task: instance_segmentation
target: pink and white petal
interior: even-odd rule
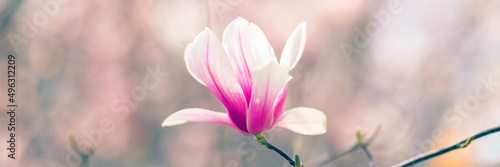
[[[279,118],[277,126],[285,128],[297,133],[305,135],[318,135],[326,133],[326,117],[324,113],[318,110],[312,108],[302,107],[294,108],[290,110],[284,112]]]
[[[245,97],[241,88],[232,69],[230,61],[227,57],[222,45],[213,32],[206,28],[204,31],[197,35],[191,44],[186,48],[184,57],[186,62],[187,69],[192,76],[201,83],[206,85],[219,99],[224,104],[228,111],[229,117],[239,129],[246,131],[246,112],[247,106]]]
[[[246,98],[249,102],[252,91],[252,71],[257,67],[262,65],[269,60],[273,60],[276,61],[276,57],[274,52],[265,35],[259,27],[252,23],[250,23],[246,20],[240,17],[231,22],[224,30],[222,42],[229,58],[232,63],[238,81],[242,88]]]
[[[283,112],[285,99],[286,99],[288,88],[288,83],[286,83],[281,92],[278,94],[274,103],[274,113],[273,122],[273,126],[275,126],[277,122],[279,117]]]
[[[306,39],[306,22],[301,22],[295,29],[290,36],[286,43],[281,56],[280,61],[280,65],[285,68],[289,70],[289,71],[293,69],[302,56],[304,50]]]
[[[246,135],[248,135],[248,133],[242,131],[233,124],[226,113],[212,111],[210,110],[199,108],[187,108],[189,109],[184,109],[176,112],[167,117],[162,123],[162,127],[179,125],[182,124],[189,122],[202,122],[219,123],[228,125],[238,130]]]
[[[283,68],[273,61],[269,61],[262,66],[255,69],[253,73],[252,79],[253,83],[252,92],[252,96],[249,105],[247,120],[247,125],[248,131],[252,134],[260,133],[269,129],[272,128],[274,116],[274,103],[277,96],[283,89],[284,85],[292,78],[288,75],[288,71]]]

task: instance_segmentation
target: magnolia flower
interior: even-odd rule
[[[194,40],[186,47],[184,57],[188,71],[197,81],[206,86],[214,93],[227,109],[227,113],[219,112],[198,108],[183,109],[172,114],[163,121],[162,126],[172,126],[182,124],[190,121],[220,123],[231,126],[247,136],[270,130],[275,126],[282,127],[301,134],[310,135],[324,134],[326,130],[326,117],[322,112],[312,108],[300,107],[283,112],[283,107],[288,88],[287,84],[292,78],[289,74],[303,54],[306,37],[306,22],[300,23],[290,36],[285,46],[278,64],[275,54],[266,37],[260,28],[244,19],[238,17],[225,28],[221,43],[213,32],[207,28],[196,36]]]

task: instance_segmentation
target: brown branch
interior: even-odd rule
[[[261,133],[255,134],[254,135],[254,136],[256,139],[258,141],[256,142],[261,144],[267,148],[274,151],[287,160],[291,166],[295,167],[296,166],[296,162],[291,158],[284,152],[267,141],[266,137],[264,136],[262,132]],[[299,166],[300,165],[303,167],[305,166],[299,162]],[[296,154],[296,158],[298,157]]]
[[[446,147],[439,149],[430,151],[416,156],[400,163],[392,166],[393,167],[408,167],[424,161],[433,158],[451,151],[467,147],[471,142],[482,137],[498,132],[500,132],[500,125],[499,127],[495,127],[481,132],[471,136],[456,143],[450,145]]]

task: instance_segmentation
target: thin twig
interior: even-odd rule
[[[370,162],[370,167],[375,167],[374,159],[373,158],[371,154],[368,150],[366,146],[366,144],[362,144],[360,145],[362,149],[363,149],[367,156]]]
[[[78,148],[78,145],[74,136],[71,136],[69,137],[70,143],[75,152],[82,158],[81,167],[89,167],[89,158],[94,154],[95,150],[94,148],[89,148],[88,152],[86,153],[85,153]]]
[[[367,156],[369,160],[370,167],[375,167],[375,164],[372,156],[370,152],[369,152],[365,143],[363,143],[363,139],[361,138],[363,138],[360,130],[357,130],[356,132],[356,136],[358,140],[358,144],[363,150]]]
[[[319,165],[319,167],[323,166],[337,159],[353,152],[359,149],[361,146],[358,141],[355,145],[348,150],[341,153],[337,154],[330,158],[326,161]],[[380,132],[381,128],[379,124],[376,129],[372,136],[364,143],[365,146],[369,144],[377,137]]]
[[[400,163],[392,166],[393,167],[408,167],[424,161],[438,156],[451,151],[467,147],[472,141],[491,134],[498,132],[500,132],[500,125],[499,127],[495,127],[481,132],[471,136],[456,143],[450,145],[446,147],[435,150],[430,151],[416,156]]]
[[[278,148],[274,146],[271,143],[270,144],[262,133],[259,133],[254,135],[255,139],[256,137],[257,142],[261,144],[267,148],[276,152],[281,156],[287,160],[290,164],[293,167],[295,167],[295,161],[288,156],[288,155]],[[301,166],[304,167],[304,165]]]
[[[350,149],[334,156],[329,159],[323,163],[318,166],[321,167],[335,160],[348,154],[357,150],[360,146],[361,145],[357,144],[355,145]]]

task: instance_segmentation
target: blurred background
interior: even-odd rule
[[[6,142],[9,134],[6,127],[9,118],[2,108],[0,135],[0,167],[53,167],[74,166],[78,160],[68,140],[72,134],[83,151],[96,147],[96,152],[90,159],[90,166],[171,167],[265,167],[286,166],[284,160],[275,153],[255,144],[255,139],[243,135],[229,126],[204,123],[190,123],[175,127],[161,128],[161,122],[170,114],[183,108],[198,107],[225,112],[224,107],[212,93],[188,74],[183,57],[184,48],[206,25],[221,39],[224,27],[239,15],[261,27],[279,57],[289,35],[301,21],[307,21],[307,43],[303,57],[291,74],[294,78],[290,83],[285,109],[303,106],[317,108],[328,116],[327,134],[319,136],[303,136],[278,127],[266,134],[272,143],[289,154],[298,153],[306,166],[316,166],[338,153],[346,150],[356,143],[355,131],[359,127],[368,137],[381,125],[381,132],[368,147],[378,166],[389,166],[429,150],[445,146],[485,129],[500,125],[500,0],[432,0],[410,1],[404,0],[356,1],[326,0],[147,0],[143,1],[95,0],[1,0],[0,5],[0,62],[2,69],[6,70],[8,53],[17,54],[17,99],[16,160],[7,159]],[[469,147],[427,161],[417,166],[500,167],[500,134],[493,134],[472,143]],[[324,165],[363,167],[368,166],[368,160],[361,150]],[[0,72],[2,94],[7,94],[6,71]],[[1,95],[0,106],[6,106],[8,96]]]

